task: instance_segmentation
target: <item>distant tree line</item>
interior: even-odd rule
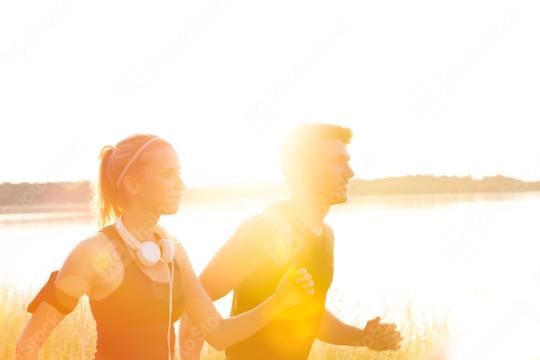
[[[420,175],[414,176],[394,177],[372,180],[354,180],[351,184],[351,193],[355,195],[372,195],[395,194],[424,194],[447,193],[471,193],[504,192],[540,191],[540,181],[532,182],[527,182],[520,180],[499,175],[497,176],[485,177],[482,179],[474,179],[470,176],[464,177]]]
[[[391,177],[373,180],[364,180],[356,179],[351,181],[351,195],[433,194],[442,193],[474,193],[540,191],[540,181],[530,182],[498,175],[481,179],[474,179],[470,176],[464,177],[420,175],[400,177]],[[47,204],[89,204],[93,194],[92,182],[87,181],[78,182],[24,183],[6,183],[0,184],[0,207],[6,212],[16,212],[25,207]],[[286,187],[282,184],[238,184],[226,186],[216,186],[192,189],[186,192],[186,197],[192,199],[233,198],[240,197],[258,197],[282,195],[286,193]]]
[[[0,205],[2,212],[22,212],[25,208],[48,204],[89,204],[93,194],[92,185],[89,181],[82,181],[78,182],[60,182],[38,183],[4,183],[0,184]]]

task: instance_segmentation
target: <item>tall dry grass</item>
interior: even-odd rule
[[[403,313],[403,320],[398,324],[404,339],[401,350],[397,351],[379,353],[363,348],[356,348],[336,346],[316,342],[309,359],[314,360],[345,360],[349,359],[362,360],[444,360],[444,355],[440,353],[440,347],[445,341],[447,334],[447,329],[445,321],[417,324],[411,306]],[[95,322],[91,315],[87,298],[83,298],[75,310],[65,318],[62,322],[51,334],[41,351],[40,360],[53,360],[92,359],[95,348],[96,340]],[[16,341],[30,315],[26,312],[26,308],[33,295],[30,291],[22,292],[13,291],[9,287],[0,285],[0,324],[2,331],[0,331],[0,359],[7,360],[15,360],[14,352]],[[225,355],[205,346],[202,359],[207,360],[223,360]],[[179,358],[178,349],[176,360]]]

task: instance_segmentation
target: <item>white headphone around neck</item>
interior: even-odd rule
[[[172,319],[173,293],[174,275],[174,262],[172,268],[172,275],[167,264],[168,264],[174,261],[175,253],[175,246],[173,241],[167,237],[160,237],[161,248],[153,241],[140,242],[131,235],[119,218],[115,225],[116,229],[124,241],[129,246],[136,251],[137,259],[145,266],[152,266],[156,264],[161,260],[166,264],[169,286],[169,308],[167,334],[168,356],[168,360],[172,360],[171,354],[170,331]]]
[[[168,238],[160,238],[161,248],[153,241],[146,241],[141,243],[130,234],[125,227],[120,218],[115,225],[116,229],[127,245],[136,251],[137,259],[145,266],[152,266],[158,263],[161,259],[166,263],[173,261],[175,254],[175,247],[173,241]]]

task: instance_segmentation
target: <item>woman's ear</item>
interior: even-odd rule
[[[127,193],[131,195],[135,195],[139,194],[139,185],[134,177],[130,176],[125,176],[122,182],[121,186],[123,186]]]

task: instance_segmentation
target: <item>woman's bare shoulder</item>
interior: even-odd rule
[[[101,282],[104,276],[109,273],[120,264],[121,257],[109,239],[102,232],[97,232],[79,242],[71,252],[66,259],[59,274],[59,278],[68,278],[72,275],[85,279],[90,288],[95,281]],[[86,291],[90,290],[87,287]]]
[[[96,232],[96,233],[80,241],[73,250],[72,254],[79,258],[84,259],[91,259],[97,256],[101,256],[104,254],[110,254],[111,250],[115,249],[112,242],[106,235],[101,232]]]

